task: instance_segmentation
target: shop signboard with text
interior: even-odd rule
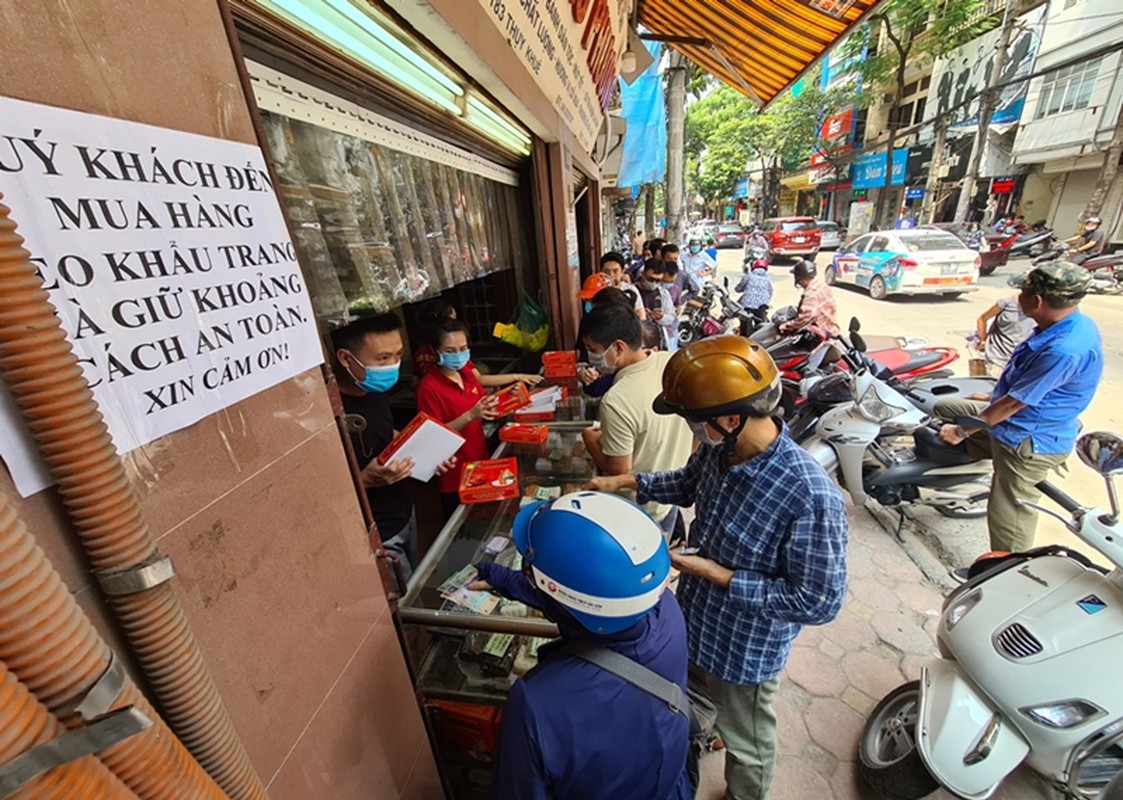
[[[885,176],[887,164],[887,155],[885,151],[864,154],[854,162],[852,170],[852,184],[854,189],[877,188],[885,185]],[[903,185],[908,155],[908,148],[896,148],[893,152],[893,161],[890,185]]]
[[[0,190],[38,271],[118,450],[126,453],[301,373],[323,361],[309,294],[261,150],[256,146],[0,97]],[[21,495],[29,495],[51,484],[8,389],[0,385],[0,453]]]
[[[591,152],[616,85],[618,57],[626,45],[628,12],[632,5],[628,0],[476,0],[483,6],[514,52],[586,151]]]

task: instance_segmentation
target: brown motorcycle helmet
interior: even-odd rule
[[[735,334],[702,339],[676,352],[665,367],[662,378],[663,391],[653,402],[654,412],[661,414],[677,414],[693,421],[703,422],[725,415],[741,415],[745,417],[768,417],[775,411],[781,398],[780,375],[770,355],[756,343]]]

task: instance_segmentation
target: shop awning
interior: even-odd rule
[[[876,5],[879,0],[640,0],[639,21],[650,32],[732,87],[763,104],[771,102],[838,41],[847,31]]]
[[[781,177],[780,184],[787,188],[796,191],[802,191],[818,187],[810,181],[809,173],[803,172],[794,175]]]

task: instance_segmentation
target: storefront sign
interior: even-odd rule
[[[1015,177],[997,177],[992,179],[991,186],[991,193],[996,194],[1008,194],[1014,191],[1017,181]]]
[[[322,362],[322,352],[305,283],[259,147],[0,97],[0,189],[67,332],[119,452],[127,452],[244,399]],[[0,452],[21,494],[27,496],[51,484],[7,390],[0,387]]]
[[[854,188],[877,188],[885,185],[885,175],[887,163],[887,155],[885,151],[866,153],[854,162],[852,170],[852,183]],[[908,148],[898,148],[893,150],[893,161],[891,179],[891,185],[903,185],[908,153]]]
[[[830,116],[826,118],[820,130],[820,138],[829,140],[841,137],[849,137],[853,126],[854,116],[854,108],[849,106],[846,110]]]
[[[907,200],[913,200],[922,199],[925,194],[925,187],[907,187],[905,196]]]
[[[906,183],[920,183],[926,181],[932,164],[933,156],[933,148],[931,144],[911,146],[908,150],[905,178]]]
[[[845,165],[836,166],[838,160],[845,157],[852,149],[852,145],[847,144],[829,152],[818,150],[812,153],[809,163],[808,182],[813,185],[821,185],[835,180],[839,177],[847,177],[849,172]]]
[[[628,0],[478,0],[507,40],[512,49],[546,95],[584,148],[591,152],[615,87],[618,57],[626,41],[627,10],[632,6]]]

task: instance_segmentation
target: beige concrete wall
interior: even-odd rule
[[[311,370],[125,456],[140,501],[162,550],[173,557],[179,575],[173,582],[252,761],[274,798],[435,798],[441,796],[435,767],[348,473],[320,371]],[[0,48],[0,95],[245,142],[254,142],[253,126],[215,0],[113,2],[103,0],[0,0],[4,46]],[[53,489],[15,504],[73,592],[120,651],[127,650],[105,612]],[[16,498],[8,473],[0,468],[0,491]]]

